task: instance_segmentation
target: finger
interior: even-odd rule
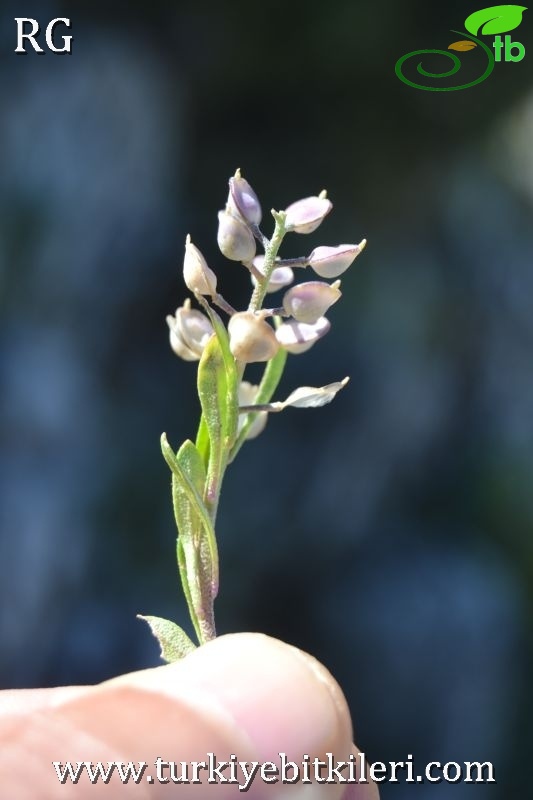
[[[351,752],[352,731],[349,710],[341,690],[329,672],[313,657],[278,640],[259,634],[235,634],[218,638],[197,650],[181,662],[124,676],[109,682],[109,686],[132,685],[198,704],[214,714],[217,708],[230,717],[253,745],[258,757],[265,760],[280,750],[302,748],[304,752],[317,754],[336,749]]]
[[[30,689],[17,689],[0,691],[0,717],[9,714],[29,714],[51,706],[55,706],[64,701],[84,693],[92,688],[87,686],[64,686],[66,687]]]
[[[0,755],[0,779],[12,796],[36,799],[57,797],[58,783],[51,761],[148,761],[151,766],[158,756],[171,762],[204,761],[210,751],[220,760],[228,760],[234,752],[240,760],[279,763],[279,752],[285,752],[288,759],[300,764],[304,755],[320,758],[331,751],[337,760],[348,757],[351,729],[347,707],[339,688],[326,670],[310,657],[275,640],[258,635],[244,634],[220,638],[201,648],[182,662],[121,677],[60,703],[57,708],[49,708],[34,716],[30,726],[11,716],[10,745]],[[117,783],[115,774],[108,785],[80,781],[76,786],[68,783],[61,787],[61,798],[138,797],[158,797],[169,788],[156,782],[136,785]],[[183,797],[202,797],[215,791],[217,798],[243,796],[234,785],[205,783],[205,773],[202,785],[182,784],[179,790]],[[341,797],[342,785],[319,786],[319,797]],[[265,796],[266,785],[260,781],[252,786],[248,797]],[[303,788],[299,784],[287,787],[268,785],[268,796],[274,797],[281,787],[285,792]],[[26,770],[16,773],[17,763]]]

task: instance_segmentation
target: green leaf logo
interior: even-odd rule
[[[474,35],[482,34],[487,35],[494,35],[510,31],[518,27],[522,20],[523,11],[527,10],[527,7],[516,5],[500,5],[482,9],[468,16],[464,23],[467,31]]]

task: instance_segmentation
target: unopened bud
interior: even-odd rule
[[[312,196],[295,202],[288,207],[285,211],[286,215],[285,224],[287,230],[302,234],[307,234],[313,232],[317,228],[332,209],[332,204],[330,200],[324,197]]]
[[[227,209],[230,213],[242,216],[248,223],[255,224],[259,224],[262,217],[262,212],[260,203],[256,194],[248,182],[242,177],[239,168],[233,177],[229,179],[229,187],[230,187],[227,204]]]
[[[275,267],[272,272],[270,278],[266,291],[268,293],[273,293],[286,286],[290,285],[294,279],[294,271],[289,267]],[[253,265],[260,273],[264,275],[264,255],[258,255],[253,260]],[[252,272],[252,282],[254,286],[258,283]]]
[[[183,274],[185,283],[189,290],[195,293],[212,296],[216,294],[217,278],[214,272],[209,268],[205,259],[201,252],[191,241],[190,235],[187,235],[185,249],[185,255],[183,265]]]
[[[330,328],[330,323],[326,318],[322,317],[313,324],[300,323],[295,320],[282,323],[277,329],[275,334],[278,341],[283,348],[289,352],[295,354],[299,354],[308,350],[312,345],[326,334]]]
[[[238,217],[231,214],[226,211],[219,211],[218,216],[219,222],[217,240],[219,248],[224,256],[231,260],[247,262],[251,261],[255,255],[256,251],[256,246],[254,237],[250,230],[244,221]]]
[[[166,319],[170,333],[170,343],[173,350],[177,355],[187,361],[199,360],[206,344],[213,333],[213,328],[208,318],[200,312],[190,308],[190,300],[187,299],[182,307],[178,308],[174,316],[168,315]]]
[[[309,264],[318,275],[324,278],[332,278],[337,277],[345,271],[362,251],[367,243],[365,238],[358,245],[346,244],[335,247],[321,246],[314,249],[309,258]]]
[[[296,321],[311,324],[316,323],[341,296],[339,288],[341,282],[337,281],[332,286],[324,282],[315,281],[302,283],[293,287],[286,292],[283,299],[283,307],[288,314],[293,316]]]
[[[242,381],[239,386],[238,393],[239,406],[249,406],[253,405],[259,389],[259,385],[253,385],[247,381]],[[262,432],[266,425],[268,417],[268,413],[264,411],[257,412],[254,420],[247,432],[246,437],[247,440],[255,438]],[[246,414],[239,415],[238,434],[241,431],[246,419]]]
[[[228,329],[230,341],[230,350],[235,358],[246,363],[269,361],[277,352],[279,348],[279,343],[271,326],[262,318],[257,316],[251,312],[246,311],[235,313],[231,318],[228,325]]]

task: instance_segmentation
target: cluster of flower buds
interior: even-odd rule
[[[325,315],[341,296],[339,279],[329,284],[326,279],[335,279],[347,270],[366,244],[364,239],[358,244],[315,247],[307,257],[283,260],[276,254],[283,237],[286,233],[309,234],[316,230],[333,208],[325,192],[296,201],[279,213],[273,212],[278,238],[275,250],[259,228],[262,218],[261,205],[255,192],[238,170],[229,181],[229,191],[225,208],[219,212],[217,240],[220,251],[230,260],[241,262],[250,273],[254,289],[249,307],[241,312],[233,309],[217,291],[217,277],[200,251],[187,235],[183,268],[184,282],[199,302],[212,316],[208,303],[219,307],[229,315],[227,329],[230,351],[243,370],[246,363],[269,362],[282,349],[293,354],[304,353],[330,330],[330,323]],[[199,360],[208,341],[214,333],[212,321],[201,311],[192,309],[189,299],[173,315],[167,317],[171,347],[177,355],[188,361]],[[248,427],[245,437],[253,438],[265,427],[268,411],[279,410],[283,404],[278,403],[257,411]],[[252,408],[259,388],[241,380],[239,391],[239,406]],[[344,383],[312,391],[312,401],[306,400],[307,405],[327,402]],[[294,284],[296,269],[310,267],[321,279]],[[279,307],[270,309],[260,308],[265,295],[285,290]],[[264,254],[256,254],[257,241],[264,247]],[[297,405],[296,401],[292,399],[284,404]],[[241,417],[240,428],[245,423]]]

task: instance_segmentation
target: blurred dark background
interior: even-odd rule
[[[425,92],[403,85],[394,74],[395,60],[412,49],[445,46],[478,4],[340,0],[329,3],[89,2],[2,2],[0,25],[1,196],[0,201],[1,394],[0,679],[3,688],[93,681],[158,662],[158,649],[136,612],[188,619],[176,574],[168,472],[158,449],[162,430],[176,446],[196,429],[195,365],[182,362],[169,350],[165,319],[187,296],[180,273],[185,233],[189,232],[218,274],[221,291],[236,306],[244,304],[250,287],[243,267],[223,259],[216,249],[216,213],[226,199],[227,179],[239,165],[269,210],[327,187],[335,211],[314,235],[289,239],[284,255],[302,255],[316,245],[368,239],[368,249],[343,277],[343,301],[331,310],[332,332],[309,353],[290,359],[279,397],[301,384],[321,385],[351,374],[351,384],[324,410],[289,410],[271,420],[261,438],[246,445],[227,477],[218,520],[222,586],[216,609],[220,632],[259,629],[311,651],[329,667],[346,692],[354,716],[357,742],[371,760],[493,760],[498,785],[383,785],[382,798],[500,798],[528,796],[533,704],[533,225],[533,60],[530,11],[513,35],[527,46],[523,62],[498,64],[486,82],[459,92]],[[15,16],[71,17],[73,55],[15,55]]]

